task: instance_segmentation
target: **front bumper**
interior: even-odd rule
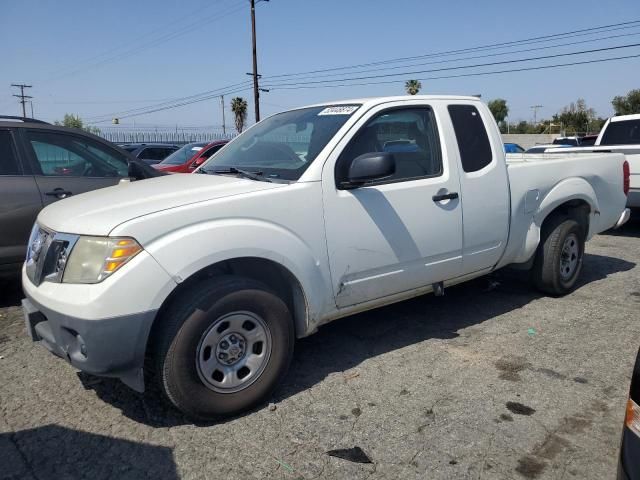
[[[628,428],[625,426],[623,429],[623,433],[620,451],[617,480],[631,480],[640,478],[640,438]]]
[[[143,367],[148,336],[157,311],[155,310],[123,316],[94,320],[87,320],[56,312],[41,305],[31,298],[24,298],[22,303],[27,331],[32,340],[41,344],[54,354],[66,360],[79,370],[96,375],[118,378],[130,387],[139,392],[144,392]]]

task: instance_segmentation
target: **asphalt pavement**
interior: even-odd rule
[[[615,479],[618,449],[631,370],[640,342],[640,222],[635,221],[618,232],[598,236],[588,244],[579,289],[564,298],[546,298],[531,289],[523,272],[505,271],[447,290],[444,297],[427,296],[333,322],[314,335],[297,343],[294,362],[287,379],[267,405],[221,423],[195,424],[167,405],[154,390],[143,397],[114,380],[81,374],[26,338],[20,305],[21,291],[16,281],[0,285],[0,479],[150,478],[277,479]]]

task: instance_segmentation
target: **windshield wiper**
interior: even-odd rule
[[[243,177],[254,180],[272,183],[272,180],[264,177],[262,172],[252,172],[236,168],[237,167],[230,167],[227,169],[214,170],[212,173],[217,174],[238,174]]]

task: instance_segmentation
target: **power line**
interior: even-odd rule
[[[250,85],[251,81],[245,81],[225,86],[220,88],[199,93],[184,97],[175,98],[154,105],[121,111],[113,112],[105,114],[88,117],[87,120],[98,118],[120,116],[124,118],[124,115],[131,113],[136,113],[151,108],[155,108],[200,97],[207,95],[219,96],[221,94],[226,94],[226,91],[238,87],[246,87]],[[207,97],[208,99],[213,97]]]
[[[633,55],[566,63],[540,66],[536,66],[513,69],[499,70],[484,72],[476,72],[464,74],[426,77],[417,79],[422,81],[459,78],[509,73],[540,70],[570,66],[601,63],[619,60],[638,58],[640,54]],[[329,85],[318,85],[284,86],[278,87],[275,89],[288,90],[326,88],[377,85],[394,83],[398,80],[383,80],[383,81],[356,83],[337,83]],[[205,96],[207,97],[198,98],[183,102],[122,116],[121,118],[126,118],[138,116],[175,108],[207,100],[220,95]],[[238,93],[250,89],[250,87],[246,86],[237,90],[228,91],[224,94]],[[93,120],[92,123],[101,123],[109,119]]]
[[[194,27],[200,26],[204,23],[208,24],[225,17],[231,14],[239,12],[243,7],[236,4],[229,10],[222,12],[218,12],[212,16],[200,19],[196,22],[175,31],[151,40],[138,46],[104,59],[88,65],[82,68],[76,69],[58,76],[49,79],[48,81],[54,81],[97,67],[110,63],[116,62],[133,54],[138,53],[194,31]]]
[[[276,89],[281,86],[292,86],[331,83],[338,81],[352,81],[401,76],[409,76],[442,71],[475,68],[531,61],[592,53],[628,48],[636,47],[640,46],[640,43],[631,44],[573,52],[519,59],[485,63],[481,64],[466,65],[427,70],[423,70],[395,73],[390,73],[357,77],[353,77],[330,80],[314,80],[305,82],[274,84],[269,84],[268,87]]]
[[[174,104],[152,109],[145,111],[139,112],[118,116],[118,118],[129,118],[148,114],[175,108],[183,106],[201,102],[210,99],[219,97],[221,95],[218,93],[209,96],[198,98],[192,100]],[[246,86],[234,90],[226,91],[223,95],[229,95],[234,93],[238,93],[244,91],[250,90],[250,86]],[[105,118],[97,120],[91,120],[90,123],[102,123],[109,120],[109,118]]]
[[[15,94],[12,96],[19,98],[22,106],[23,117],[27,118],[26,111],[26,99],[31,99],[34,97],[27,95],[24,94],[24,89],[27,88],[32,88],[32,85],[20,84],[11,84],[12,87],[15,87],[20,88],[20,94]]]
[[[389,70],[439,64],[443,64],[475,59],[495,57],[536,51],[553,49],[563,47],[614,39],[631,37],[640,35],[640,32],[635,32],[596,38],[571,42],[561,43],[553,45],[541,46],[517,50],[458,58],[426,62],[404,65],[398,65],[372,69],[362,70],[354,73],[359,74]],[[347,73],[334,73],[332,74],[327,74],[310,76],[293,78],[292,80],[300,80],[320,78],[336,77]],[[631,28],[639,28],[639,25]],[[276,76],[265,78],[276,78]]]
[[[157,27],[147,32],[119,45],[87,58],[77,61],[74,66],[76,67],[81,64],[88,63],[105,56],[123,49],[124,48],[130,48],[132,43],[134,43],[139,40],[148,40],[149,36],[160,32],[167,33],[167,29],[186,20],[193,20],[194,16],[198,15],[202,12],[214,6],[216,3],[208,3],[204,6],[196,9],[176,20],[177,19],[164,23]],[[54,76],[58,73],[67,70],[67,68],[54,71],[51,75]],[[223,3],[230,0],[223,0]]]
[[[566,56],[600,52],[622,48],[629,48],[640,44],[630,44],[618,46],[552,55],[478,64],[402,73],[340,78],[330,80],[307,82],[287,82],[275,83],[266,87],[285,90],[308,88],[317,88],[370,85],[394,83],[398,80],[359,83],[351,83],[361,79],[372,79],[402,75],[429,73],[440,71],[474,68],[529,61],[533,61]],[[247,90],[251,82],[241,82],[226,87],[171,100],[159,104],[93,117],[87,120],[99,123],[105,121],[113,115],[125,118],[143,115],[204,101],[222,95],[227,95]],[[477,72],[468,74],[431,77],[419,80],[425,80],[474,76],[562,67],[563,66],[605,62],[637,57],[635,55],[562,64],[483,72]],[[589,31],[599,30],[599,34],[604,28],[619,27],[615,30],[634,28],[631,24],[640,24],[640,19],[632,22],[627,22],[580,30],[516,41],[499,43],[487,46],[473,47],[449,52],[470,51],[478,51],[486,47],[491,47],[520,44],[526,41],[553,38]],[[540,50],[619,37],[624,35],[617,35],[608,37],[527,49],[525,51]],[[519,53],[519,51],[512,51],[478,57],[494,56]],[[422,58],[437,55],[445,55],[446,51],[441,53],[418,56]],[[404,68],[400,67],[387,67],[387,69]],[[355,72],[356,76],[365,72]],[[283,76],[279,75],[270,78],[279,78]],[[458,59],[449,61],[460,61],[465,59]],[[334,74],[330,76],[336,76],[342,74]],[[628,36],[639,34],[635,33]]]
[[[452,75],[417,78],[416,80],[424,81],[459,78],[472,77],[508,73],[541,70],[571,66],[601,63],[627,59],[640,58],[640,54],[590,60],[558,64],[539,66],[526,67],[514,69],[487,71],[489,72],[476,72],[465,74]],[[298,86],[296,87],[279,87],[278,90],[290,90],[305,89],[328,88],[378,85],[396,83],[399,80],[386,80],[386,81],[359,83],[324,85]]]
[[[542,46],[512,51],[466,57],[449,60],[440,60],[409,65],[401,65],[386,67],[382,70],[393,70],[412,67],[456,62],[460,61],[494,57],[535,51],[552,49],[561,47],[625,37],[639,36],[640,32],[635,33],[629,33],[572,42],[562,43],[554,45]],[[42,101],[39,103],[51,103],[59,105],[82,105],[117,104],[146,103],[160,102],[160,104],[171,103],[182,99],[180,98],[166,98],[162,99],[151,99],[143,100],[139,99],[115,100],[76,101],[72,100],[68,101],[60,100],[52,102]],[[306,78],[320,78],[337,76],[343,74],[330,74],[326,75],[319,75],[312,77],[298,78],[294,80],[303,80]],[[220,90],[220,89],[203,92],[185,98],[190,98],[211,93]],[[372,69],[370,70],[363,70],[357,73],[379,72],[381,69]],[[116,115],[123,112],[115,112],[108,115]],[[148,108],[149,106],[139,107],[140,110]],[[108,114],[100,115],[100,117],[105,116]]]
[[[640,54],[631,55],[566,63],[501,70],[497,70],[485,72],[476,72],[464,74],[438,76],[421,78],[417,79],[422,81],[446,79],[470,77],[529,71],[541,70],[581,65],[602,63],[620,60],[640,58]],[[342,87],[363,86],[397,83],[397,79],[373,82],[326,85],[294,86],[290,87],[280,87],[277,89],[288,90],[326,88]],[[214,97],[205,97],[207,98],[198,99],[145,112],[129,115],[130,117],[143,115],[203,101]],[[246,87],[242,90],[238,90],[232,93],[249,90],[251,87]],[[99,121],[92,123],[102,123]]]
[[[507,42],[503,42],[459,49],[430,53],[421,55],[395,58],[353,65],[320,69],[301,72],[289,73],[267,76],[264,77],[270,79],[320,73],[332,71],[358,69],[366,67],[392,63],[442,56],[449,56],[459,54],[468,53],[474,51],[501,48],[522,44],[538,43],[556,40],[560,37],[565,38],[569,38],[603,32],[596,32],[608,29],[612,31],[622,29],[613,27],[634,28],[630,25],[639,26],[640,20],[631,21],[601,26],[548,35],[535,37]]]

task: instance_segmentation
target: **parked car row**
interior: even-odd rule
[[[18,271],[24,260],[30,230],[40,210],[53,202],[89,191],[118,184],[122,179],[151,177],[170,172],[190,173],[224,145],[226,141],[207,143],[188,144],[183,147],[161,144],[129,144],[119,147],[101,138],[81,130],[51,125],[45,122],[27,118],[0,115],[0,232],[0,275],[13,275]],[[163,155],[168,152],[173,152],[166,163],[155,165],[156,169],[144,166],[151,161],[150,155]]]
[[[229,142],[226,140],[220,140],[209,143],[203,142],[188,143],[174,152],[161,162],[156,164],[152,166],[160,171],[178,173],[191,173]]]
[[[150,165],[159,163],[179,149],[181,147],[173,144],[155,143],[129,143],[125,144],[119,144],[118,146],[128,152],[134,157],[139,159]]]
[[[546,150],[550,153],[591,153],[595,154],[607,152],[612,152],[624,154],[630,168],[629,183],[629,192],[627,206],[633,208],[640,209],[640,114],[612,116],[606,122],[592,146],[586,146],[567,148],[561,150],[555,149]]]

